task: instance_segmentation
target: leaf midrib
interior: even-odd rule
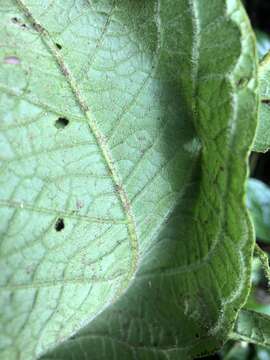
[[[90,130],[94,136],[98,147],[102,155],[115,186],[116,192],[127,220],[127,225],[130,241],[131,258],[129,270],[115,296],[118,297],[128,286],[137,269],[138,263],[138,239],[134,216],[131,210],[131,205],[128,195],[125,190],[119,174],[114,165],[114,161],[103,134],[99,129],[94,117],[89,108],[86,101],[81,92],[73,74],[69,69],[59,51],[56,47],[49,33],[35,18],[23,0],[16,0],[18,7],[28,19],[31,25],[39,34],[45,46],[49,51],[61,71],[72,92],[77,103],[85,115]]]

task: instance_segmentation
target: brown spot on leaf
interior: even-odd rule
[[[31,265],[27,265],[26,269],[26,273],[29,275],[33,272],[35,268],[33,264],[29,264]]]
[[[78,210],[84,207],[84,205],[83,201],[77,200],[76,203],[76,207]]]
[[[69,76],[69,72],[67,68],[64,66],[61,67],[62,72],[64,75],[65,76]]]
[[[43,27],[39,24],[35,22],[32,23],[33,27],[37,32],[42,33],[45,31]]]

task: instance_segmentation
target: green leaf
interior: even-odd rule
[[[270,315],[270,300],[269,289],[256,288],[255,286],[254,286],[250,293],[249,298],[246,303],[245,306],[246,309],[251,310],[268,315]]]
[[[258,152],[263,152],[263,153],[268,151],[270,147],[270,93],[269,89],[270,89],[269,85],[270,77],[270,52],[265,55],[260,64],[259,69],[259,84],[260,100],[260,104],[258,116],[259,117],[255,140],[253,146],[253,151]]]
[[[1,286],[0,357],[5,360],[32,360],[56,347],[46,358],[69,359],[185,359],[212,352],[220,347],[227,338],[239,309],[245,303],[249,290],[254,237],[244,200],[248,156],[255,132],[257,108],[257,71],[255,39],[240,1],[215,0],[207,6],[201,0],[140,0],[94,0],[90,1],[58,0],[47,2],[39,0],[6,0],[0,2],[1,60],[0,75],[1,105],[0,175]]]
[[[265,184],[259,180],[255,179],[249,179],[248,185],[247,198],[247,204],[252,216],[253,221],[255,226],[256,237],[265,242],[270,244],[270,188]]]
[[[252,275],[252,288],[250,292],[249,297],[245,305],[246,309],[252,310],[270,315],[270,299],[269,286],[265,286],[265,280],[269,278],[269,269],[268,258],[267,254],[256,246],[254,251],[255,255],[253,260]]]
[[[270,283],[270,274],[269,261],[268,254],[264,251],[256,244],[254,251],[254,253],[260,260],[264,273],[266,280],[267,278],[268,285],[269,287]]]
[[[268,315],[262,314],[249,310],[242,309],[239,314],[235,325],[234,330],[230,337],[236,340],[241,340],[267,347],[270,347],[270,316]]]

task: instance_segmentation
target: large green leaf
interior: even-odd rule
[[[252,253],[254,241],[252,228],[246,211],[244,197],[248,155],[256,127],[256,82],[257,70],[255,40],[240,1],[215,0],[208,3],[198,0],[116,0],[57,0],[45,2],[41,0],[5,0],[0,3],[1,45],[0,49],[1,129],[1,185],[0,189],[1,219],[1,360],[33,359],[58,345],[46,358],[69,359],[184,359],[214,351],[225,341],[239,309],[245,302],[249,291]]]

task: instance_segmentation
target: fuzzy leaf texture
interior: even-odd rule
[[[255,39],[240,0],[216,0],[208,2],[197,0],[91,0],[58,0],[45,2],[40,0],[5,0],[0,2],[0,26],[1,36],[0,59],[1,122],[0,143],[1,289],[0,358],[5,360],[61,359],[86,360],[118,359],[159,360],[187,359],[213,352],[223,344],[231,330],[238,312],[245,302],[249,291],[254,236],[244,201],[248,156],[255,132],[257,104],[256,86],[257,64]]]
[[[239,314],[234,330],[230,338],[240,341],[239,340],[252,343],[266,347],[270,348],[270,316],[268,315],[249,310],[242,309]]]
[[[270,147],[270,85],[270,52],[268,52],[263,58],[260,63],[259,68],[259,86],[260,102],[260,106],[258,114],[258,125],[255,140],[253,146],[253,151],[260,152],[264,153],[268,151]]]
[[[253,221],[255,228],[256,237],[266,243],[270,243],[270,188],[265,184],[259,180],[255,179],[250,179],[248,183],[247,200],[247,204],[252,216]]]

